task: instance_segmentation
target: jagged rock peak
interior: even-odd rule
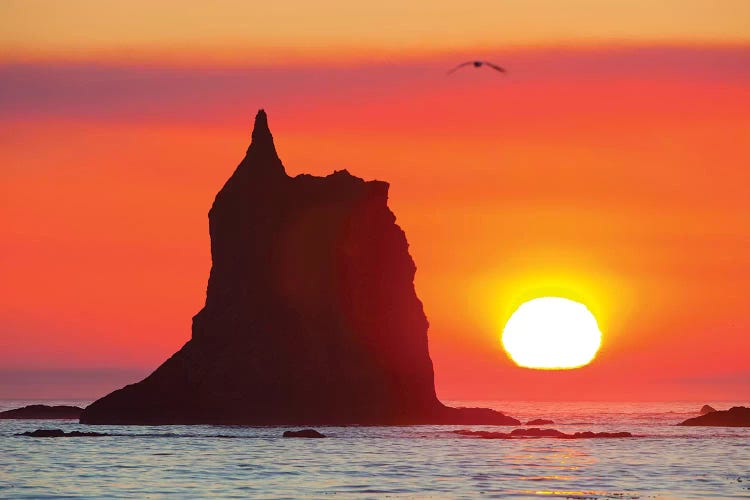
[[[273,138],[268,125],[267,115],[264,109],[260,109],[256,115],[255,119],[254,128],[252,134],[252,143],[261,143],[269,142],[273,146]]]
[[[433,367],[428,348],[428,321],[414,287],[415,264],[408,252],[407,238],[387,204],[387,182],[365,181],[343,170],[325,177],[307,175],[287,176],[275,149],[264,110],[256,118],[252,142],[243,160],[218,194],[209,213],[212,264],[203,309],[193,318],[192,339],[146,378],[99,399],[82,412],[80,422],[90,424],[222,424],[310,426],[325,425],[447,424],[454,425],[517,425],[521,422],[494,410],[447,408],[435,396]]]
[[[251,170],[267,173],[282,174],[286,175],[285,169],[278,156],[269,126],[266,112],[262,108],[256,114],[251,143],[247,151],[245,162],[252,162]]]

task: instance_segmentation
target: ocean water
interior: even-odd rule
[[[468,426],[318,427],[328,439],[282,439],[283,427],[197,426],[86,426],[70,421],[0,420],[0,498],[507,498],[750,498],[750,428],[675,427],[676,423],[695,415],[704,402],[654,403],[562,403],[473,401],[450,404],[492,407],[523,420],[549,417],[557,423],[547,426],[567,432],[586,430],[633,432],[635,438],[566,440],[548,439],[487,440],[456,435],[450,431],[461,428],[507,431],[514,427]],[[66,430],[92,430],[116,435],[104,437],[41,439],[14,435],[39,428],[60,428]],[[0,401],[1,411],[40,401]],[[714,403],[719,410],[749,402]],[[84,404],[88,401],[43,401],[48,404]]]

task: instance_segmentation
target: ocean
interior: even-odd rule
[[[453,406],[490,406],[524,421],[535,418],[551,418],[556,424],[542,427],[565,431],[630,431],[636,437],[616,439],[534,439],[488,440],[454,434],[451,430],[462,429],[510,431],[514,427],[462,426],[317,427],[328,439],[282,439],[283,427],[201,426],[86,426],[70,421],[0,420],[0,498],[522,498],[626,499],[647,498],[750,498],[750,428],[679,427],[674,424],[695,415],[705,402],[629,403],[454,401]],[[105,431],[113,436],[45,439],[24,437],[15,434],[39,428]],[[0,411],[33,403],[85,405],[90,401],[0,401]],[[748,402],[710,402],[717,410],[739,405],[748,406]]]

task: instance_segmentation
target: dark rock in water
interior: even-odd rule
[[[677,425],[686,426],[713,426],[736,427],[750,427],[750,407],[732,407],[731,409],[723,411],[713,411],[700,416],[688,419]]]
[[[554,421],[546,419],[534,419],[527,422],[526,425],[549,425],[554,424]]]
[[[718,411],[709,405],[704,405],[700,410],[700,414],[703,415],[704,415],[708,413]]]
[[[631,433],[627,432],[614,432],[616,433],[602,432],[596,433],[591,431],[579,432],[572,434],[564,433],[555,429],[549,429],[531,428],[529,429],[516,429],[508,433],[485,431],[457,430],[452,432],[461,435],[486,439],[503,439],[526,438],[547,438],[570,439],[612,438],[618,438],[633,437]]]
[[[474,437],[485,439],[511,439],[512,437],[510,433],[497,432],[493,431],[475,431],[463,429],[453,431],[453,433],[465,436]]]
[[[36,429],[38,430],[24,432],[18,435],[22,436],[37,437],[54,437],[52,438],[61,437],[96,437],[107,436],[110,434],[93,432],[73,431],[67,433],[60,429]]]
[[[23,432],[18,436],[43,437],[61,437],[65,436],[65,432],[61,429],[38,429],[34,431],[29,431]]]
[[[61,437],[65,436],[65,432],[60,429],[38,429],[34,431],[26,431],[18,435],[33,437]]]
[[[529,429],[516,429],[511,432],[511,436],[526,437],[564,437],[567,435],[562,432],[555,429],[527,428]]]
[[[325,435],[313,429],[306,429],[298,431],[286,431],[283,433],[283,437],[288,438],[325,438]]]
[[[583,432],[577,432],[572,435],[565,436],[574,439],[589,438],[620,438],[633,437],[632,433],[628,432],[596,432],[587,431]]]
[[[78,419],[82,411],[82,408],[62,405],[58,406],[38,405],[30,405],[24,407],[0,412],[0,419]]]
[[[209,213],[212,261],[205,306],[193,319],[191,340],[147,378],[103,397],[82,411],[81,422],[92,424],[237,424],[262,425],[423,424],[480,424],[515,425],[521,422],[493,410],[447,408],[437,399],[427,337],[428,323],[414,288],[415,265],[409,253],[406,237],[387,205],[389,184],[379,181],[365,181],[342,170],[323,178],[309,175],[288,176],[276,152],[264,111],[257,114],[251,144],[244,159],[218,194]]]
[[[456,408],[448,407],[437,401],[437,406],[434,410],[433,417],[428,420],[416,423],[446,424],[449,425],[521,425],[520,421],[512,417],[503,414],[494,410],[483,408],[474,408],[460,407]]]

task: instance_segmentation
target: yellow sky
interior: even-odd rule
[[[381,0],[367,4],[348,0],[270,0],[262,1],[219,0],[210,2],[135,0],[126,2],[93,0],[4,0],[0,5],[0,58],[5,60],[42,59],[91,59],[114,55],[124,58],[200,57],[210,54],[223,59],[259,58],[282,55],[313,56],[322,54],[401,53],[429,53],[473,47],[499,48],[522,45],[661,42],[666,43],[746,43],[750,38],[750,0],[468,0],[448,2],[443,0]]]

